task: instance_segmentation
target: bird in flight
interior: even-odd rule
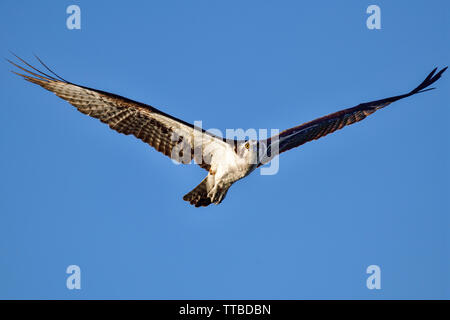
[[[74,106],[81,112],[99,120],[118,132],[128,135],[133,135],[169,157],[182,163],[189,163],[193,161],[209,172],[201,183],[182,198],[197,207],[221,203],[233,183],[249,175],[258,167],[267,163],[276,156],[286,151],[322,137],[346,126],[362,120],[376,111],[396,101],[416,94],[434,89],[428,87],[440,78],[446,67],[438,71],[436,67],[420,85],[408,93],[370,102],[362,103],[354,107],[342,110],[286,130],[267,139],[251,140],[225,139],[172,116],[153,107],[115,94],[71,83],[60,77],[49,68],[37,57],[36,58],[48,73],[41,71],[15,55],[22,65],[7,60],[25,73],[13,72],[26,80],[54,93]]]

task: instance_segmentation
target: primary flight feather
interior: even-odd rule
[[[16,56],[24,65],[7,60],[25,73],[13,72],[28,81],[38,85],[54,93],[74,106],[81,112],[98,119],[120,133],[133,135],[171,158],[183,163],[189,163],[193,160],[209,173],[204,180],[195,188],[182,198],[197,207],[221,203],[233,183],[247,176],[256,168],[268,162],[279,154],[308,142],[322,137],[346,126],[362,120],[371,114],[395,101],[435,88],[427,88],[440,78],[446,67],[437,72],[436,67],[418,87],[405,94],[357,105],[286,130],[275,136],[262,140],[250,140],[224,139],[163,112],[151,106],[107,92],[78,85],[65,80],[52,71],[38,58],[39,62],[50,74],[43,72]]]

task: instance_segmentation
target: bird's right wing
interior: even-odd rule
[[[8,60],[12,64],[22,70],[25,74],[14,72],[28,81],[38,85],[54,93],[74,106],[81,112],[98,119],[116,131],[128,135],[133,135],[169,157],[182,163],[189,163],[194,159],[196,163],[206,170],[210,170],[210,156],[219,148],[227,148],[227,143],[223,139],[163,112],[151,106],[111,93],[74,84],[63,79],[50,70],[42,61],[38,59],[53,75],[46,74],[16,56],[21,62],[33,70],[26,68]]]

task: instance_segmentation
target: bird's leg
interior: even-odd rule
[[[215,199],[217,194],[218,188],[217,184],[215,185],[208,191],[207,195],[211,200],[211,202],[215,202]]]
[[[209,172],[211,175],[215,175],[217,172],[217,168],[218,170],[217,164],[213,164],[213,162],[210,166]]]
[[[230,186],[231,185],[225,184],[227,185],[218,184],[220,185],[215,185],[208,195],[210,198],[212,203],[218,204],[222,202],[222,201],[225,197]]]

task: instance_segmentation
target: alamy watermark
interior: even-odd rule
[[[213,128],[204,131],[202,127],[202,121],[195,121],[193,134],[188,133],[183,129],[174,129],[171,136],[171,140],[176,145],[172,148],[170,157],[175,164],[189,164],[193,162],[200,165],[208,165],[212,164],[213,156],[218,156],[218,146],[228,148],[239,155],[239,148],[243,149],[243,145],[248,151],[254,155],[247,157],[248,163],[260,167],[260,175],[273,175],[279,172],[279,129],[270,129],[270,137],[267,129],[256,129],[252,128],[245,130],[240,128],[236,129],[225,129],[225,136],[220,129]]]
[[[366,273],[371,275],[366,279],[366,287],[370,290],[376,289],[379,290],[381,289],[381,268],[377,265],[371,265],[367,267],[366,272]]]
[[[372,14],[367,18],[366,23],[366,25],[369,30],[372,30],[377,29],[377,30],[381,29],[381,10],[379,6],[377,5],[371,5],[367,8],[366,13],[368,14]]]
[[[81,10],[79,6],[77,5],[71,5],[67,7],[66,12],[66,13],[70,15],[66,20],[66,25],[69,30],[80,29],[81,29]]]
[[[67,277],[66,281],[66,285],[67,289],[71,290],[75,289],[80,290],[81,288],[81,270],[79,266],[77,265],[69,265],[66,270],[66,273],[71,275]]]

